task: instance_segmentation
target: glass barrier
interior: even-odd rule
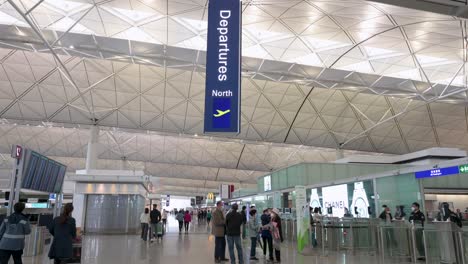
[[[315,222],[311,227],[310,237],[312,248],[317,251],[321,251],[321,254],[325,255],[329,252],[338,251],[348,251],[354,254],[364,252],[373,256],[378,250],[378,245],[377,228],[374,219],[353,219],[325,218],[319,222]]]
[[[438,222],[431,225],[426,226],[424,230],[424,246],[426,261],[426,263],[442,263],[447,264],[464,263],[462,251],[463,246],[460,237],[461,230],[453,223],[449,222]]]
[[[464,230],[450,222],[440,222],[428,223],[423,227],[421,222],[411,223],[404,221],[394,221],[389,223],[376,219],[349,219],[325,218],[312,224],[310,232],[311,248],[316,254],[327,255],[334,252],[343,251],[369,255],[378,254],[383,263],[410,262],[426,261],[426,263],[465,264],[468,257],[468,229]]]
[[[397,261],[410,261],[413,259],[412,254],[412,242],[411,225],[409,222],[401,221],[395,221],[391,223],[387,223],[382,221],[380,224],[380,245],[381,243],[380,251],[380,255],[383,259],[385,263],[390,258],[392,262]]]

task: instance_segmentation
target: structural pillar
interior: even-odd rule
[[[89,170],[96,169],[97,165],[98,155],[99,131],[100,133],[100,131],[98,126],[92,126],[90,129],[90,138],[88,144],[87,151],[86,164],[86,168],[84,168],[88,171]]]
[[[343,149],[339,148],[337,148],[336,151],[336,159],[339,160],[344,158],[344,154]]]
[[[100,130],[98,126],[91,126],[90,131],[90,136],[87,148],[86,164],[85,167],[86,171],[92,170],[97,168],[97,164],[99,152],[99,134]],[[86,209],[87,198],[85,194],[80,194],[75,192],[73,196],[73,203],[74,207],[73,216],[76,220],[76,225],[79,230],[82,231],[85,225],[85,221]]]
[[[121,160],[120,166],[120,170],[128,170],[129,168],[129,163],[126,157],[122,157]]]

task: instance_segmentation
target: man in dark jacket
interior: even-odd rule
[[[14,206],[14,213],[5,219],[0,228],[0,264],[8,264],[10,257],[12,256],[15,264],[21,264],[23,251],[25,244],[25,236],[31,233],[31,229],[30,224],[26,216],[22,214],[25,207],[24,203],[16,203]]]
[[[415,239],[416,245],[419,255],[418,259],[423,261],[425,254],[424,247],[423,234],[423,230],[425,219],[425,214],[420,211],[420,207],[419,203],[415,202],[414,202],[411,207],[412,211],[409,220],[412,224],[416,225],[415,232]],[[419,228],[418,225],[422,225]]]
[[[160,224],[161,218],[161,214],[159,210],[157,209],[157,205],[155,204],[153,205],[153,209],[150,213],[150,222],[152,231],[151,231],[153,235],[153,239],[152,240],[157,237],[157,231],[159,222]]]
[[[236,211],[238,210],[238,204],[233,204],[230,212],[226,216],[226,230],[228,247],[231,261],[231,264],[235,264],[237,262],[235,261],[234,244],[238,252],[239,264],[243,264],[243,254],[241,240],[241,226],[244,222],[243,215]]]

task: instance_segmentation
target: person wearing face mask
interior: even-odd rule
[[[397,206],[396,207],[395,216],[394,216],[396,220],[405,220],[405,217],[406,215],[404,211],[404,207],[403,205],[399,205]]]
[[[442,203],[440,211],[437,217],[437,221],[448,221],[453,222],[461,228],[462,226],[462,222],[460,218],[452,211],[450,210],[450,206],[447,202],[443,202],[445,203]]]
[[[392,217],[392,213],[391,215],[390,208],[386,205],[381,206],[385,209],[383,211],[379,216],[379,218],[383,220],[388,223],[390,223],[391,222],[393,218]]]
[[[424,213],[421,212],[419,203],[415,202],[412,205],[411,209],[412,211],[409,220],[412,224],[416,225],[420,224],[424,228],[425,217]],[[418,260],[424,260],[425,258],[425,254],[423,238],[423,228],[417,228],[415,230],[415,239],[417,250],[419,254]]]
[[[393,230],[389,228],[388,227],[385,231],[385,236],[387,243],[392,247],[390,248],[395,249],[397,248],[397,244]],[[381,206],[385,209],[383,211],[379,216],[379,218],[385,222],[386,224],[390,224],[393,220],[392,215],[390,211],[390,207],[389,207],[386,205]]]

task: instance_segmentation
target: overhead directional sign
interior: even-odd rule
[[[468,173],[468,164],[464,164],[466,165],[460,165],[459,168],[459,172],[462,173]]]
[[[204,128],[204,133],[216,133],[221,132],[236,133],[240,132],[241,64],[241,2],[238,0],[210,0],[208,10],[208,30],[207,45],[205,103]]]
[[[435,168],[430,170],[415,172],[415,177],[418,178],[427,178],[443,176],[455,174],[459,174],[459,166],[452,166],[454,167],[440,168]]]

